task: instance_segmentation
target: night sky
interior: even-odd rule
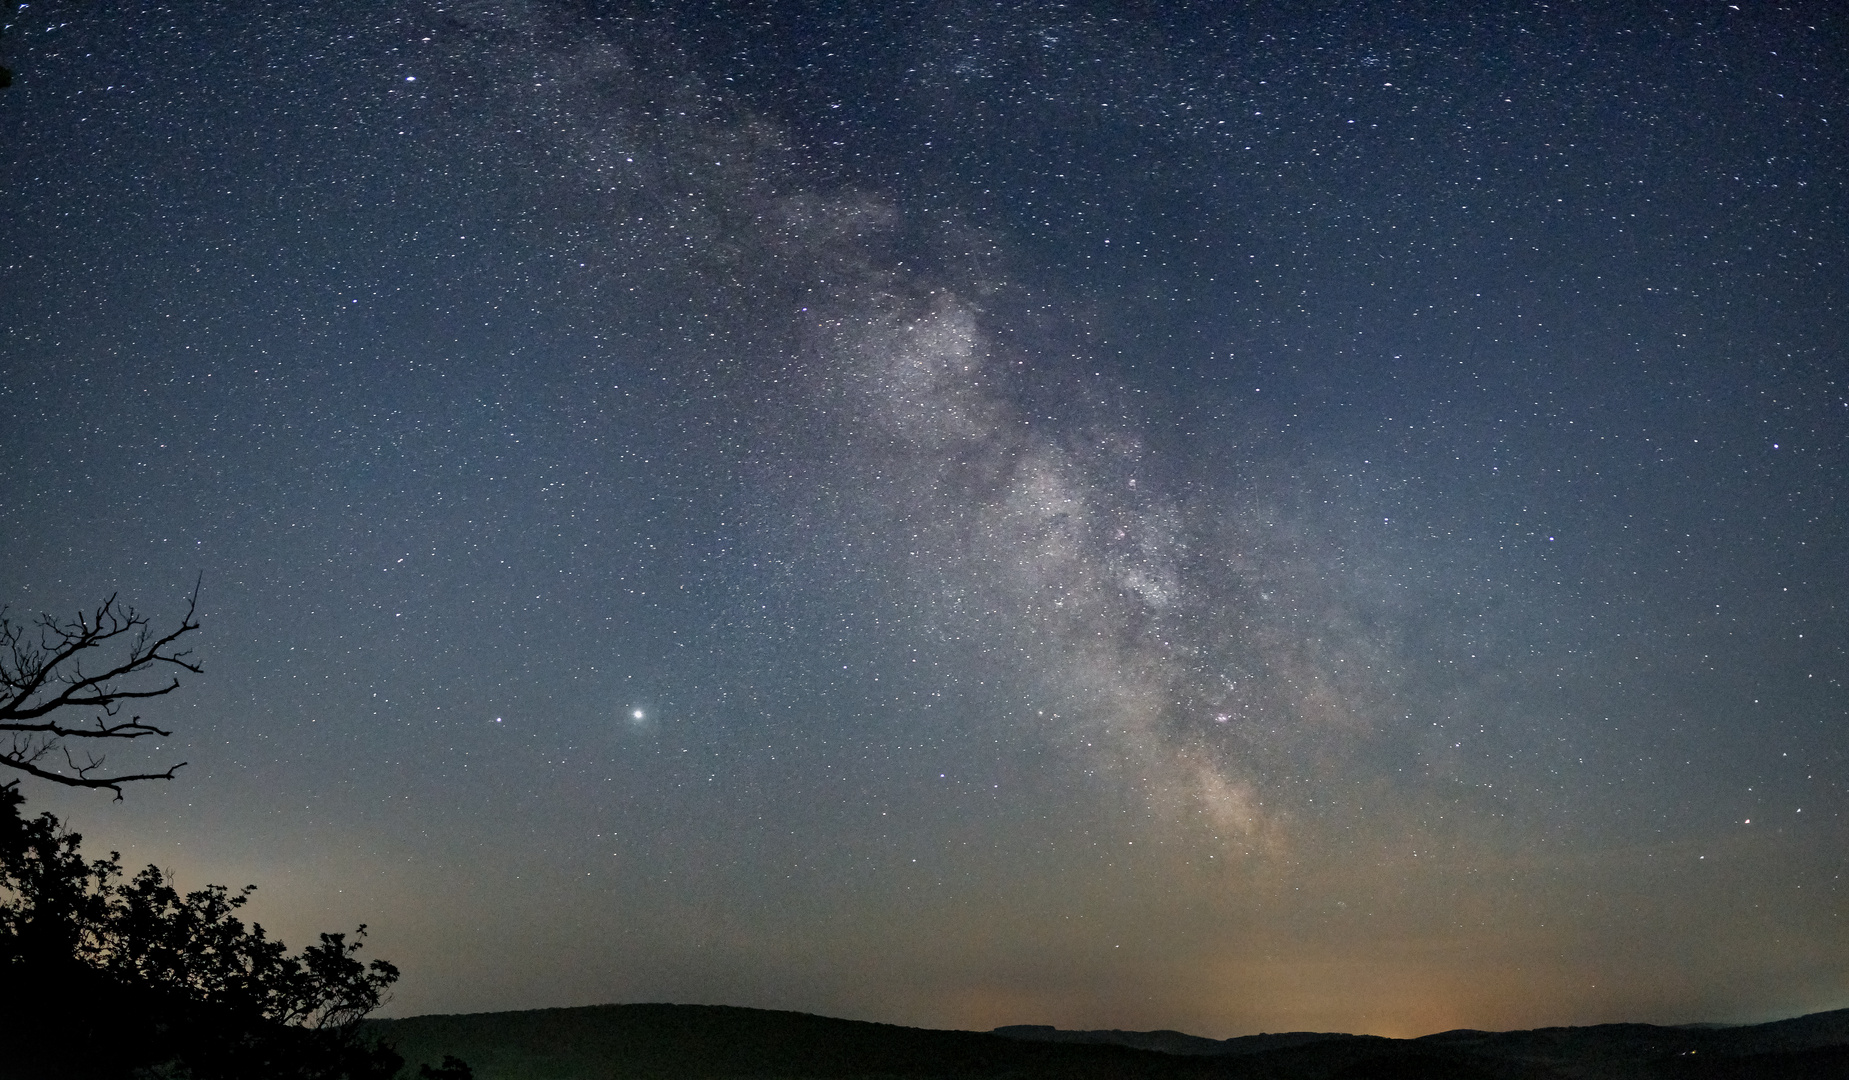
[[[110,2],[34,1],[5,15],[0,98],[0,597],[19,614],[74,611],[114,593],[170,625],[200,578],[199,676],[140,712],[176,736],[115,751],[120,766],[189,765],[123,800],[26,781],[29,806],[66,816],[93,850],[174,869],[183,886],[259,884],[251,912],[292,947],[367,922],[369,951],[404,969],[391,1015],[635,1001],[747,1004],[927,1026],[1171,1027],[1211,1036],[1303,1029],[1393,1034],[1614,1021],[1753,1021],[1849,1005],[1849,21],[1840,4],[1054,3]]]

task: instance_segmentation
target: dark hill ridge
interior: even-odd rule
[[[718,1006],[639,1004],[464,1015],[431,1016],[369,1022],[379,1035],[397,1046],[408,1063],[407,1072],[450,1053],[470,1063],[478,1080],[623,1080],[718,1078],[934,1078],[971,1077],[1148,1078],[1214,1074],[1176,1072],[1174,1056],[1115,1045],[1056,1045],[1007,1039],[988,1033],[920,1029],[786,1012]]]
[[[1030,1041],[1128,1046],[1176,1055],[1211,1056],[1234,1054],[1250,1054],[1334,1040],[1372,1040],[1378,1037],[1330,1033],[1303,1032],[1268,1034],[1216,1040],[1169,1030],[1139,1032],[1115,1030],[1066,1031],[1045,1025],[1013,1025],[994,1029],[993,1033],[1004,1037]]]
[[[612,1080],[754,1078],[761,1080],[984,1077],[999,1080],[1089,1080],[1093,1078],[1224,1078],[1230,1080],[1589,1080],[1624,1077],[1669,1080],[1849,1079],[1849,1009],[1750,1026],[1616,1024],[1513,1032],[1451,1031],[1408,1040],[1329,1033],[1282,1033],[1213,1040],[1177,1032],[1067,1031],[1038,1026],[1014,1026],[987,1033],[919,1029],[786,1012],[715,1006],[643,1004],[424,1017],[368,1022],[378,1035],[395,1043],[408,1061],[407,1076],[451,1053],[471,1063],[478,1080]]]

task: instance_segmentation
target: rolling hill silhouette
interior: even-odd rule
[[[1456,1030],[1407,1040],[1333,1033],[1285,1033],[1212,1040],[1176,1032],[1069,1031],[1037,1026],[1013,1026],[986,1033],[911,1028],[778,1011],[701,1005],[634,1004],[368,1021],[378,1036],[394,1042],[408,1063],[407,1074],[450,1053],[470,1063],[478,1080],[616,1080],[731,1078],[859,1080],[863,1078],[994,1078],[998,1080],[1089,1080],[1095,1078],[1225,1078],[1229,1080],[1598,1080],[1623,1077],[1668,1080],[1800,1080],[1849,1077],[1849,1009],[1748,1026],[1616,1024],[1510,1032]]]

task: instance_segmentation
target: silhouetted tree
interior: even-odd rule
[[[435,1067],[425,1064],[419,1066],[418,1080],[473,1080],[472,1068],[463,1061],[451,1055],[445,1054],[441,1066]]]
[[[10,1078],[125,1078],[133,1076],[227,1080],[259,1077],[328,1080],[388,1080],[404,1065],[397,1053],[362,1036],[357,1021],[378,1007],[399,973],[386,961],[360,962],[360,941],[329,933],[297,956],[236,916],[254,887],[234,893],[217,884],[183,895],[152,865],[124,883],[119,854],[89,862],[79,850],[81,838],[48,813],[28,820],[20,811],[23,799],[15,782],[0,787],[0,1029],[8,1033],[0,1047],[0,1074]]]
[[[112,789],[120,800],[123,782],[171,778],[184,761],[161,772],[106,774],[102,755],[86,749],[81,760],[65,744],[66,740],[131,740],[149,735],[170,736],[171,732],[143,722],[140,716],[117,720],[124,702],[163,696],[180,687],[177,676],[164,683],[132,678],[168,666],[197,674],[203,669],[189,658],[190,650],[176,651],[175,643],[200,626],[195,619],[199,587],[196,583],[187,611],[175,628],[157,637],[148,618],[112,596],[92,611],[65,619],[45,613],[27,622],[15,622],[0,607],[0,733],[9,733],[11,745],[0,749],[0,766],[67,786]],[[99,668],[90,661],[95,650],[126,647],[127,651]]]

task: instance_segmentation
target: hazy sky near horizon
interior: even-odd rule
[[[201,575],[200,676],[143,711],[177,736],[115,760],[185,769],[121,801],[28,783],[29,807],[56,810],[101,850],[175,869],[184,884],[257,882],[256,917],[295,947],[359,922],[403,972],[394,1015],[649,1000],[751,1005],[929,1026],[1171,1027],[1213,1037],[1301,1028],[1394,1034],[1612,1021],[1756,1020],[1849,1004],[1849,24],[1836,4],[609,3],[78,3],[15,5],[0,51],[0,443],[0,597],[17,615],[122,597],[168,624]]]

